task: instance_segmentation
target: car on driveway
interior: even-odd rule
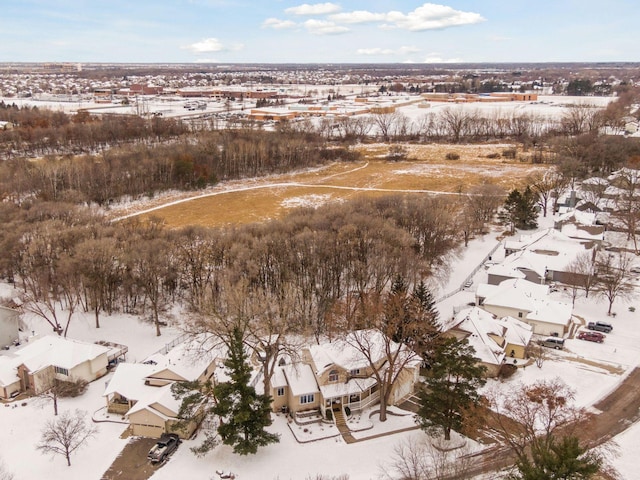
[[[610,333],[613,329],[613,327],[610,323],[602,321],[597,321],[595,322],[588,322],[587,327],[590,330],[601,331],[599,332]]]
[[[557,337],[550,337],[543,340],[539,341],[539,344],[546,347],[560,350],[564,348],[564,339]]]
[[[601,343],[603,342],[606,336],[602,333],[595,331],[582,331],[578,334],[577,338],[583,340]]]
[[[150,450],[147,457],[152,463],[161,463],[171,454],[176,450],[181,441],[178,435],[174,434],[164,434]]]

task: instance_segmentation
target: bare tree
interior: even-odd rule
[[[432,333],[430,326],[425,322],[421,322],[417,319],[406,319],[400,310],[386,308],[384,297],[377,292],[368,292],[363,294],[358,293],[354,301],[345,301],[341,303],[342,312],[345,323],[342,327],[346,333],[343,338],[346,343],[361,353],[367,361],[380,390],[380,421],[385,422],[387,418],[387,409],[394,387],[402,376],[406,374],[405,369],[412,364],[421,361],[421,357],[413,347],[423,342],[423,333],[420,328],[429,329],[425,334]],[[404,339],[405,343],[399,343],[393,340],[401,329],[413,332]]]
[[[615,199],[616,208],[613,216],[621,222],[627,231],[627,240],[633,240],[635,254],[639,253],[636,233],[640,219],[640,196],[638,192],[640,191],[640,176],[637,170],[628,169],[624,168],[616,177],[614,183],[621,190],[621,194]]]
[[[558,378],[551,380],[540,380],[530,385],[521,385],[505,390],[491,392],[489,396],[491,407],[489,414],[494,421],[496,430],[500,438],[513,452],[521,460],[527,460],[531,449],[542,451],[549,447],[556,436],[572,436],[579,426],[579,421],[587,419],[589,414],[582,408],[575,406],[574,401],[575,396],[573,391]]]
[[[592,251],[585,251],[576,256],[569,264],[566,268],[566,275],[564,281],[571,289],[572,304],[574,304],[577,297],[578,290],[583,289],[587,298],[596,280],[595,273],[595,268]]]
[[[97,428],[89,423],[86,418],[87,414],[85,411],[75,410],[75,412],[67,411],[55,419],[49,421],[45,424],[40,441],[36,448],[44,454],[48,453],[52,455],[60,455],[65,457],[67,461],[67,466],[71,465],[70,458],[72,453],[83,446],[93,436],[97,433]]]
[[[543,217],[547,216],[549,201],[553,198],[557,198],[557,195],[554,197],[554,193],[558,192],[558,185],[564,186],[564,180],[561,174],[554,170],[535,175],[529,178],[527,183],[531,186],[532,191],[538,196],[537,202],[543,213]],[[555,204],[553,213],[555,214]]]
[[[470,468],[473,461],[470,455],[470,448],[466,443],[456,449],[452,449],[448,446],[437,445],[433,438],[424,437],[420,439],[405,440],[394,446],[389,465],[381,465],[382,478],[389,480],[401,479],[406,480],[440,480],[449,479],[464,480],[470,478]]]
[[[530,343],[527,347],[526,352],[528,357],[533,359],[535,364],[539,368],[541,368],[548,357],[548,349],[539,344],[535,343]]]
[[[631,265],[632,259],[629,255],[622,252],[615,254],[605,251],[598,254],[596,260],[596,281],[595,290],[597,295],[608,300],[608,315],[611,315],[612,306],[616,298],[628,298],[634,293],[634,287],[629,280],[629,270]]]

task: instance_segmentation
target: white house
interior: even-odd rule
[[[7,398],[12,396],[17,391],[32,394],[38,394],[50,388],[51,378],[68,381],[83,380],[90,382],[106,374],[107,370],[110,348],[100,345],[73,340],[54,335],[50,335],[31,341],[23,347],[0,358],[0,394]]]
[[[568,332],[572,316],[572,304],[552,300],[549,295],[549,287],[521,279],[511,279],[502,281],[499,285],[479,284],[476,293],[476,304],[485,310],[499,317],[510,316],[531,326],[533,333],[543,335],[552,335],[556,334],[562,336]]]

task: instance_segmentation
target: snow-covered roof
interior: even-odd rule
[[[537,299],[544,299],[548,297],[549,287],[522,279],[508,279],[503,281],[498,285],[480,284],[477,289],[476,296],[484,299],[483,303],[486,305],[494,305],[517,309],[524,311],[531,311],[535,308],[534,301]]]
[[[475,355],[482,363],[498,365],[502,363],[505,357],[504,345],[498,345],[490,335],[501,337],[505,337],[506,326],[494,321],[494,316],[488,312],[477,307],[461,310],[455,317],[454,322],[454,328],[469,333],[466,338],[470,345],[475,351]]]
[[[167,419],[177,416],[181,404],[181,400],[174,397],[171,388],[171,384],[161,387],[157,387],[150,390],[150,394],[139,400],[125,415],[128,416],[144,409],[148,409],[153,413],[165,419]],[[155,408],[155,406],[162,406],[167,410],[175,414],[171,417],[170,417]]]
[[[376,362],[383,359],[385,355],[385,345],[387,341],[384,337],[382,333],[376,330],[358,330],[348,334],[346,338],[311,346],[308,349],[317,370],[316,375],[320,375],[325,371],[335,366],[339,366],[347,370],[369,367],[370,362],[360,349],[355,346],[358,343],[366,346],[370,353],[372,360]],[[391,341],[391,348],[393,352],[399,347],[399,344]]]
[[[320,391],[325,399],[366,392],[370,388],[376,384],[376,380],[371,377],[367,378],[353,378],[346,382],[339,382],[327,384],[320,387]]]
[[[319,391],[315,376],[310,365],[302,363],[288,364],[278,369],[282,371],[290,388],[291,392],[295,397],[303,394],[315,393]]]
[[[144,379],[157,368],[153,365],[145,364],[119,363],[114,373],[104,391],[103,396],[107,396],[112,394],[117,393],[131,400],[139,400],[150,394],[150,391],[157,389],[157,387],[147,386]]]
[[[147,377],[162,376],[162,372],[169,370],[186,381],[194,381],[204,373],[214,361],[226,357],[226,348],[221,344],[216,344],[213,339],[206,339],[204,345],[201,339],[195,339],[190,341],[186,341],[177,345],[165,353],[156,353],[146,358],[145,362],[154,363],[154,369]]]
[[[508,279],[497,285],[482,284],[478,286],[476,296],[484,298],[483,305],[508,308],[527,312],[526,321],[532,320],[561,325],[567,325],[572,317],[572,304],[552,300],[548,295],[550,287],[519,279]]]
[[[109,348],[101,345],[74,340],[54,335],[49,335],[30,342],[14,354],[21,359],[20,363],[25,365],[31,372],[35,372],[44,368],[54,365],[62,368],[71,369],[86,361],[91,360],[108,353]]]

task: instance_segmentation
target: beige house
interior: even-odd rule
[[[16,392],[25,392],[32,395],[37,395],[49,389],[53,378],[66,381],[84,380],[90,382],[106,374],[110,349],[101,345],[77,341],[53,335],[49,335],[41,338],[32,340],[25,346],[6,356],[1,357],[0,366],[0,394],[5,398],[15,397]]]
[[[175,426],[179,422],[178,415],[181,401],[175,398],[171,391],[171,383],[162,387],[154,388],[154,392],[138,402],[126,413],[126,417],[129,421],[133,435],[155,438],[161,437],[163,433],[176,433],[182,438],[189,438],[198,426],[199,422],[192,422],[179,429]]]
[[[526,359],[526,349],[532,339],[532,327],[510,316],[500,318],[478,307],[473,307],[461,310],[447,327],[447,332],[459,340],[466,339],[470,346],[474,348],[476,357],[479,359],[479,363],[487,368],[487,377],[494,377],[498,375],[503,364],[507,363],[516,364],[518,360]]]
[[[180,402],[174,398],[170,390],[173,383],[183,381],[193,381],[204,382],[212,378],[218,366],[222,365],[223,352],[213,349],[207,354],[201,354],[195,343],[183,342],[165,352],[154,353],[141,364],[119,363],[103,394],[109,412],[121,415],[128,420],[133,434],[158,438],[164,433],[176,433],[184,438],[189,438],[199,423],[190,424],[183,430],[175,431],[171,428],[178,421],[177,416]]]
[[[348,338],[302,348],[301,362],[282,365],[278,368],[271,381],[271,393],[274,411],[285,410],[295,413],[316,410],[326,419],[330,410],[348,408],[352,411],[359,411],[380,401],[380,388],[369,360],[354,344],[353,340]],[[411,394],[418,379],[420,361],[419,357],[402,345],[390,342],[392,352],[401,349],[400,355],[407,359],[390,394],[389,405],[395,405]],[[376,369],[383,370],[387,361],[384,347],[387,343],[380,332],[369,330],[355,332],[349,335],[366,335],[371,347],[369,351]]]

